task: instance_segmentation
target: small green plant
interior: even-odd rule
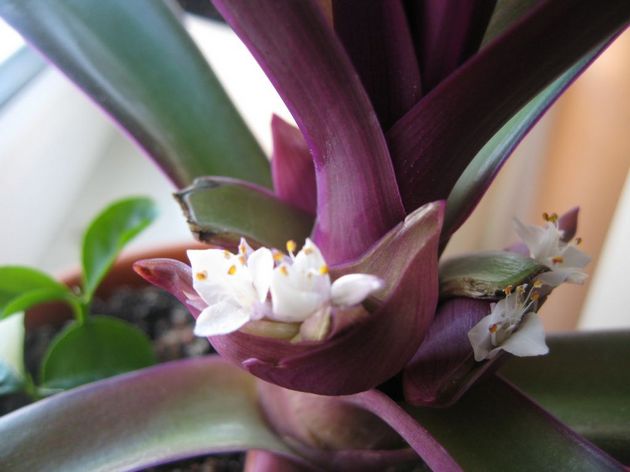
[[[146,335],[135,327],[119,319],[91,314],[90,309],[95,291],[112,266],[123,247],[150,224],[158,213],[151,199],[139,197],[120,200],[107,207],[92,221],[83,237],[81,258],[82,280],[80,287],[70,288],[37,269],[19,266],[0,266],[0,395],[24,391],[34,398],[110,376],[155,364],[155,359],[150,342]],[[37,383],[24,368],[24,311],[35,305],[51,301],[63,301],[71,307],[74,318],[51,342],[41,363]]]

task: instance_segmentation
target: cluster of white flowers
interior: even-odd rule
[[[210,336],[226,334],[238,330],[250,321],[263,319],[291,323],[302,323],[316,320],[318,326],[328,326],[332,309],[358,305],[371,294],[383,287],[383,282],[376,276],[365,274],[347,274],[331,282],[328,267],[319,249],[311,240],[307,239],[302,249],[295,255],[296,245],[292,240],[287,243],[288,254],[262,247],[254,251],[242,238],[237,255],[225,250],[213,249],[187,251],[192,268],[194,288],[207,305],[197,319],[194,333],[199,336]]]
[[[573,243],[565,241],[563,232],[558,225],[558,216],[544,214],[545,224],[541,227],[525,225],[515,219],[515,230],[528,249],[531,257],[540,264],[545,266],[550,270],[539,275],[530,287],[526,284],[514,288],[508,287],[504,290],[506,297],[495,304],[491,304],[491,313],[485,317],[468,332],[468,337],[473,348],[476,361],[493,358],[501,350],[520,356],[534,356],[548,353],[542,321],[536,313],[541,289],[546,286],[549,290],[563,283],[583,283],[587,276],[582,270],[590,262],[590,257],[575,247],[581,242],[579,238]]]

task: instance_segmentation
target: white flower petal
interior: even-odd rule
[[[360,303],[372,293],[383,288],[384,285],[382,280],[376,276],[365,274],[357,274],[345,275],[334,281],[331,287],[331,300],[333,305],[341,307],[347,307],[356,305]]]
[[[566,270],[558,269],[547,272],[544,272],[537,277],[536,278],[542,282],[542,283],[551,287],[556,287],[561,284],[565,282],[569,276],[569,274]]]
[[[293,267],[297,273],[319,273],[323,267],[327,267],[326,263],[319,249],[311,240],[307,238],[303,247],[294,258]]]
[[[248,259],[247,262],[253,284],[260,302],[264,302],[266,300],[270,285],[274,266],[273,256],[270,250],[264,247],[258,249],[251,254]]]
[[[250,314],[234,302],[224,301],[212,305],[203,310],[197,319],[194,330],[194,334],[198,336],[204,337],[227,334],[237,330],[250,320]]]
[[[518,219],[514,218],[513,222],[515,231],[519,237],[528,248],[532,257],[541,250],[542,229],[538,227],[529,225],[525,225]]]
[[[529,356],[535,356],[547,354],[549,350],[545,342],[545,336],[543,324],[539,316],[535,312],[530,312],[525,315],[520,326],[500,347],[504,350],[520,357]]]
[[[301,279],[301,277],[292,277],[292,273],[296,267],[284,265],[274,269],[272,277],[270,289],[272,298],[273,312],[273,318],[279,321],[294,322],[301,322],[327,303],[329,294],[320,290],[313,290],[303,286],[303,284],[297,283],[295,279]]]
[[[495,316],[491,313],[479,321],[468,333],[469,340],[473,349],[475,361],[481,361],[487,358],[493,348],[490,335],[489,329],[492,324],[495,323]]]
[[[584,268],[591,260],[592,258],[572,245],[567,246],[562,255],[563,261],[562,266],[577,268]]]
[[[225,298],[232,296],[232,291],[231,282],[228,276],[229,267],[236,263],[236,258],[231,254],[223,250],[213,249],[206,250],[188,250],[187,254],[191,264],[193,280],[193,286],[199,295],[208,305],[212,305]]]

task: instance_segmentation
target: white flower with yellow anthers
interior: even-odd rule
[[[555,213],[551,215],[544,214],[545,223],[543,227],[524,225],[518,220],[514,219],[515,230],[523,242],[528,247],[531,257],[541,264],[549,268],[549,272],[542,274],[539,278],[544,284],[555,287],[565,282],[580,284],[588,277],[582,270],[590,261],[590,257],[581,251],[573,244],[562,240],[563,232],[558,226],[558,217]],[[577,238],[574,244],[580,244],[581,239]]]
[[[529,290],[526,285],[518,286],[514,291],[510,286],[504,290],[506,297],[495,304],[491,304],[491,313],[485,317],[468,332],[468,337],[473,349],[476,361],[493,358],[501,349],[521,357],[548,354],[548,348],[545,342],[545,335],[542,322],[536,312],[539,295],[538,289],[542,287],[543,283],[537,280]]]
[[[261,248],[253,251],[243,238],[237,254],[218,249],[198,250],[191,250],[187,252],[191,264],[194,288],[207,306],[200,314],[196,322],[194,333],[199,336],[210,336],[230,333],[237,330],[252,319],[259,319],[265,316],[270,309],[267,299],[274,265],[272,253],[268,248]]]
[[[321,333],[327,331],[332,308],[345,308],[359,304],[374,292],[380,290],[383,286],[382,280],[372,275],[364,274],[347,274],[331,283],[328,267],[319,249],[311,240],[307,239],[302,249],[294,256],[296,245],[291,240],[286,244],[290,257],[281,259],[279,264],[274,270],[270,289],[273,308],[271,318],[278,321],[305,322],[306,324],[301,331],[302,336],[308,339],[321,337]]]
[[[249,321],[262,319],[292,323],[302,323],[300,331],[301,339],[321,339],[328,330],[332,309],[358,305],[372,293],[384,287],[382,281],[375,276],[364,274],[351,274],[343,276],[331,283],[328,267],[320,251],[312,241],[307,239],[303,248],[295,256],[296,245],[292,240],[287,243],[288,256],[278,251],[263,248],[253,251],[243,238],[240,243],[238,255],[218,249],[188,251],[193,273],[193,286],[207,305],[198,318],[194,333],[200,336],[211,336],[236,331]]]

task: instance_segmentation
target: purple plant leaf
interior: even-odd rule
[[[314,159],[318,194],[317,220],[314,237],[330,263],[340,263],[357,257],[404,218],[404,212],[386,142],[376,116],[358,76],[344,50],[319,8],[315,0],[259,2],[254,9],[248,0],[214,0],[214,4],[236,33],[250,50],[276,87],[294,117],[308,144]]]
[[[422,0],[408,2],[409,17],[414,30],[425,94],[431,90],[460,65],[478,50],[496,4],[496,0],[468,0],[464,1],[454,0]]]
[[[260,404],[269,424],[280,437],[302,456],[326,470],[361,471],[370,471],[379,472],[398,464],[418,461],[417,456],[401,438],[397,432],[372,413],[359,406],[350,405],[338,397],[325,396],[293,391],[264,382],[259,382]]]
[[[108,470],[142,470],[151,466],[206,454],[253,449],[265,449],[304,461],[273,433],[265,422],[258,407],[255,379],[216,356],[169,363],[98,382],[44,399],[0,418],[0,462],[2,470],[21,471],[50,470],[79,471]]]
[[[387,130],[398,119],[420,100],[422,91],[419,69],[414,47],[402,0],[375,0],[368,2],[361,0],[332,0],[334,27],[354,65],[369,96],[382,127]]]
[[[312,215],[316,214],[317,198],[315,172],[312,158],[302,134],[299,130],[283,120],[278,115],[273,115],[271,123],[273,146],[271,165],[274,190],[277,196],[282,200],[295,206]]]
[[[507,120],[550,82],[596,45],[603,42],[626,24],[630,15],[630,3],[625,0],[614,0],[605,5],[595,0],[581,1],[578,9],[573,0],[542,0],[522,18],[453,73],[394,125],[388,133],[388,140],[402,195],[408,211],[426,202],[446,198],[457,180],[476,154]]]
[[[467,332],[483,318],[490,313],[490,302],[486,300],[479,300],[468,298],[452,298],[441,303],[425,340],[404,370],[403,379],[405,400],[412,405],[445,406],[456,402],[471,384],[480,377],[490,366],[493,362],[484,362],[484,369],[477,369]]]
[[[365,313],[348,326],[334,329],[330,337],[321,342],[292,343],[284,340],[258,336],[239,331],[228,335],[209,338],[218,352],[262,379],[290,389],[328,395],[350,394],[366,390],[383,382],[401,370],[418,348],[433,317],[437,300],[437,248],[443,213],[443,203],[437,202],[426,205],[407,217],[405,221],[392,230],[364,255],[353,263],[332,269],[333,275],[361,271],[377,275],[385,280],[387,287],[381,292],[383,303],[371,313]],[[197,315],[199,310],[190,296],[192,288],[190,268],[176,261],[151,260],[137,262],[134,269],[150,282],[171,292],[187,305],[193,315]]]

